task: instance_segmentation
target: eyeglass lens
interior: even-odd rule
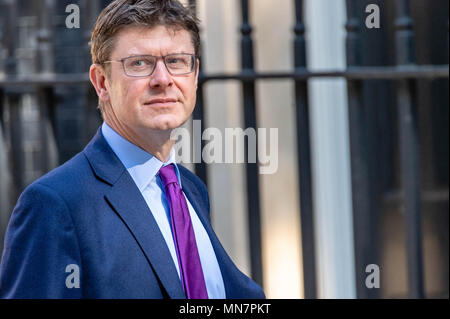
[[[137,56],[135,57],[130,57],[123,60],[125,71],[128,75],[133,76],[147,76],[153,73],[157,62],[158,58],[153,56]],[[187,54],[172,54],[164,57],[164,62],[169,72],[174,75],[177,75],[189,73],[193,71],[193,67],[194,61],[193,55]]]

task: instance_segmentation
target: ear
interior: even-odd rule
[[[200,61],[197,57],[196,65],[195,78],[195,84],[197,90],[198,87],[198,83],[199,69]]]
[[[100,100],[105,101],[105,102],[110,100],[108,89],[107,85],[108,79],[106,75],[106,72],[102,66],[98,64],[92,64],[90,68],[89,73],[90,80],[94,87]]]

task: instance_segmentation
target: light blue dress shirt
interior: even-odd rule
[[[161,180],[157,173],[161,167],[170,164],[174,164],[180,187],[182,188],[179,171],[175,159],[175,152],[173,147],[168,160],[165,164],[144,150],[125,139],[104,122],[102,126],[102,133],[109,145],[128,171],[140,191],[156,221],[168,247],[179,276],[180,276],[179,266],[170,224],[170,212],[169,207]],[[184,194],[187,203],[191,218],[205,280],[208,295],[210,299],[222,299],[226,298],[223,280],[219,265],[209,237],[190,202]]]

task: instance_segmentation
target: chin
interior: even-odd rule
[[[151,123],[148,125],[144,125],[148,128],[155,130],[162,130],[160,131],[170,130],[174,129],[180,126],[181,126],[182,122],[178,121],[170,120],[167,120],[163,121],[159,121]]]

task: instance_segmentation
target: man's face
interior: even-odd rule
[[[198,62],[194,72],[184,75],[178,75],[174,76],[169,73],[162,59],[158,59],[155,69],[152,75],[145,77],[130,77],[125,74],[121,63],[114,62],[109,64],[110,70],[110,77],[105,80],[109,100],[105,108],[106,119],[110,118],[124,129],[138,135],[142,132],[150,130],[170,130],[180,126],[189,118],[195,106],[198,75]],[[175,31],[164,26],[157,26],[153,28],[133,27],[127,28],[118,33],[114,50],[111,54],[110,60],[118,60],[135,55],[144,55],[163,56],[175,53],[186,53],[195,54],[189,31],[182,29]]]

